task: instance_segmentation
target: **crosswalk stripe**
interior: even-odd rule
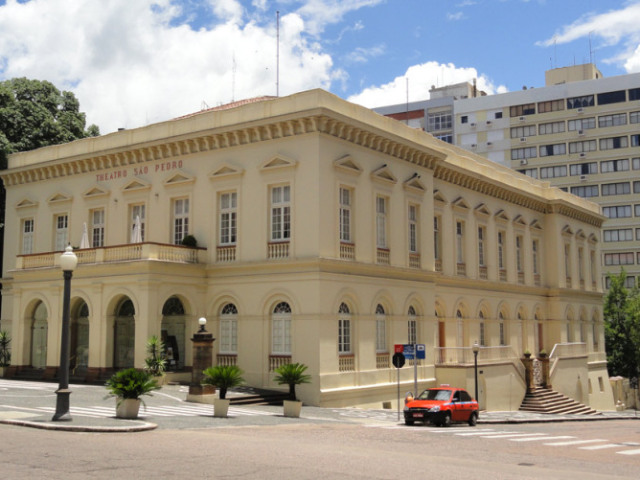
[[[470,427],[456,427],[452,428],[430,428],[429,431],[433,433],[453,433],[461,431],[468,431]],[[486,429],[482,431],[492,431],[492,429]]]
[[[609,440],[597,439],[591,439],[589,440],[579,440],[567,441],[559,442],[545,443],[545,445],[552,446],[564,446],[577,445],[591,443],[607,442]]]
[[[483,436],[492,435],[505,434],[514,433],[516,432],[500,431],[474,431],[472,432],[456,433],[456,435],[461,436]]]
[[[534,437],[543,435],[547,435],[546,434],[540,433],[508,433],[504,434],[490,435],[483,436],[483,438],[494,439],[510,438],[521,437]]]
[[[596,445],[579,447],[580,449],[585,450],[597,450],[611,448],[619,448],[623,445],[613,443],[609,443],[609,444],[600,445]]]
[[[510,439],[510,441],[519,442],[537,441],[550,440],[563,439],[567,439],[576,438],[572,436],[547,436],[546,437],[542,437],[520,438],[516,438]]]
[[[636,449],[634,450],[628,450],[616,452],[617,454],[628,455],[640,455],[640,449]]]

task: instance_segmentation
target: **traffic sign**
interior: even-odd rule
[[[394,353],[403,353],[404,349],[404,345],[402,344],[395,344],[394,347]]]
[[[414,345],[412,344],[404,344],[404,347],[403,352],[406,359],[414,359]]]
[[[392,362],[395,367],[399,369],[403,367],[405,363],[405,357],[403,353],[398,352],[394,353],[394,354],[392,358]]]
[[[426,351],[425,344],[417,344],[416,347],[416,355],[417,359],[426,359]]]

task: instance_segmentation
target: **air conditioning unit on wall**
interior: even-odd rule
[[[520,162],[521,165],[526,165],[528,164],[528,160],[526,159],[521,159]]]

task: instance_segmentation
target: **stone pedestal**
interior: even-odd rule
[[[550,366],[549,357],[545,355],[541,355],[537,358],[541,365],[541,379],[542,383],[541,386],[548,389],[552,388],[550,381]]]
[[[215,387],[211,385],[202,385],[203,371],[207,368],[211,367],[213,363],[212,352],[214,339],[211,333],[206,332],[203,325],[191,340],[193,343],[193,351],[192,376],[186,401],[201,403],[212,403],[215,395]]]
[[[526,356],[521,360],[525,368],[525,378],[527,393],[533,392],[535,388],[534,379],[533,365],[533,361],[530,357]]]

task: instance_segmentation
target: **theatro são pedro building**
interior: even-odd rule
[[[273,369],[282,363],[299,362],[308,365],[313,382],[298,388],[302,400],[316,406],[379,406],[396,398],[396,370],[391,362],[395,345],[415,342],[426,345],[426,359],[417,361],[419,389],[447,382],[475,391],[472,344],[479,343],[479,397],[483,409],[518,410],[526,390],[523,352],[549,352],[552,388],[596,409],[613,408],[605,361],[599,254],[601,216],[596,205],[519,174],[318,89],[282,98],[263,98],[228,105],[162,123],[14,155],[2,175],[7,191],[1,328],[11,331],[13,372],[40,370],[44,377],[53,377],[58,366],[63,292],[59,255],[70,242],[80,259],[71,283],[71,375],[87,379],[101,378],[118,368],[144,366],[146,340],[152,335],[163,336],[176,371],[188,372],[192,363],[192,337],[202,316],[214,338],[214,363],[240,365],[248,385],[275,389]],[[399,372],[403,392],[413,389],[414,371],[409,361]],[[188,234],[196,237],[196,248],[180,245]]]

